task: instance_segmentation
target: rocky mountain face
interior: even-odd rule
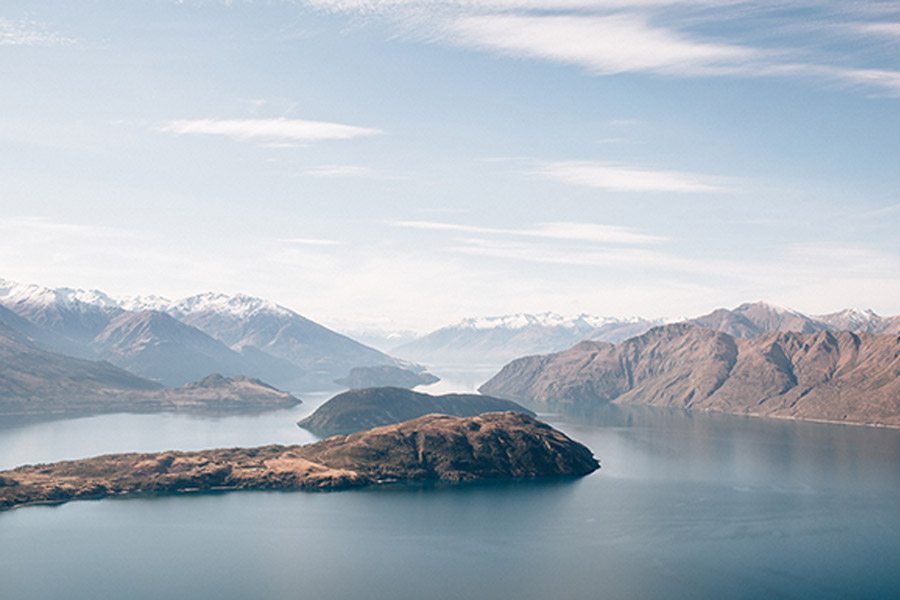
[[[641,319],[621,319],[594,317],[583,315],[573,318],[566,318],[550,312],[538,315],[522,314],[494,317],[467,319],[456,324],[437,330],[411,342],[399,346],[393,351],[399,355],[426,364],[448,366],[498,366],[514,358],[526,355],[562,350],[583,339],[601,339],[611,341],[619,341],[642,333],[657,323]]]
[[[116,300],[99,291],[45,288],[0,280],[0,322],[23,334],[44,350],[91,359],[104,359],[138,374],[168,385],[179,385],[215,372],[259,377],[288,389],[305,390],[333,387],[333,380],[347,374],[353,367],[389,365],[403,367],[410,366],[315,323],[290,310],[267,301],[243,295],[203,294],[175,302],[156,296]]]
[[[488,412],[509,411],[532,415],[531,411],[514,402],[477,394],[449,394],[436,396],[393,387],[379,387],[345,392],[330,399],[316,410],[313,414],[299,422],[299,426],[321,436],[345,434],[400,422],[433,413],[437,413],[463,417],[473,416]]]
[[[811,333],[773,332],[746,339],[684,323],[654,328],[650,332],[617,345],[586,341],[560,353],[514,360],[480,388],[483,393],[530,403],[535,406],[558,411],[607,403],[648,405],[764,416],[900,426],[900,335],[877,335],[822,331]]]
[[[336,437],[306,446],[272,446],[181,452],[107,455],[95,458],[19,468],[0,472],[0,510],[35,504],[56,504],[78,499],[151,494],[200,493],[213,490],[286,489],[340,489],[396,482],[437,481],[455,482],[488,479],[575,477],[587,475],[600,467],[590,450],[553,428],[526,415],[511,413],[491,413],[466,419],[437,414],[348,436]]]

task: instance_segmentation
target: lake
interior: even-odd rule
[[[591,448],[602,462],[603,469],[578,481],[401,487],[329,493],[248,492],[162,498],[76,502],[56,507],[31,507],[0,514],[0,598],[39,598],[439,598],[877,598],[900,597],[900,431],[639,409],[608,409],[588,416],[544,418]],[[308,442],[316,438],[293,425],[324,398],[306,398],[306,403],[292,410],[217,418],[182,415],[112,415],[42,422],[7,422],[0,426],[0,467],[116,451]]]

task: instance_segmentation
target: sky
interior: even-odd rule
[[[900,1],[473,0],[103,1],[5,0],[0,7],[0,277],[55,287],[98,288],[117,296],[155,294],[176,298],[211,290],[263,296],[336,328],[427,331],[467,317],[522,312],[659,317],[687,316],[758,299],[816,314],[852,307],[900,312]]]

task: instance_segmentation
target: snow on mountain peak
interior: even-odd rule
[[[183,299],[171,306],[171,310],[179,314],[188,314],[204,312],[212,312],[231,315],[242,318],[246,318],[260,312],[271,312],[288,315],[291,311],[272,302],[264,299],[243,294],[230,295],[222,293],[211,292],[193,296]]]
[[[125,310],[136,312],[144,311],[148,310],[162,312],[167,312],[173,304],[172,301],[164,297],[156,295],[141,295],[121,298],[118,300],[119,306]]]
[[[482,330],[491,329],[524,329],[530,327],[579,329],[597,328],[612,323],[633,322],[637,319],[621,319],[613,317],[600,317],[583,314],[573,317],[566,317],[553,312],[545,312],[536,314],[524,313],[518,313],[506,315],[468,318],[457,323],[453,328]]]
[[[61,305],[71,309],[82,309],[89,306],[105,309],[115,309],[119,307],[116,301],[101,291],[69,288],[59,288],[53,289],[33,284],[22,284],[0,278],[0,301],[13,304],[22,303],[43,306],[55,304]]]

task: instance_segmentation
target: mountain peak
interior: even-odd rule
[[[137,312],[145,310],[153,310],[162,312],[166,312],[172,304],[171,300],[165,297],[151,294],[152,295],[143,295],[124,297],[118,299],[119,306],[125,310]]]
[[[246,318],[260,312],[266,312],[282,314],[294,313],[288,309],[268,300],[240,293],[232,295],[216,292],[208,292],[185,298],[174,304],[170,309],[177,313],[184,314],[203,312],[214,312],[231,315],[242,318]]]
[[[591,329],[614,323],[636,322],[637,318],[623,319],[612,317],[599,317],[583,313],[573,317],[564,316],[550,311],[541,313],[516,313],[504,315],[468,318],[458,322],[448,328],[480,330],[495,329],[507,329],[514,330],[534,327],[580,329]]]
[[[746,312],[752,310],[764,311],[780,315],[797,315],[801,314],[797,310],[760,300],[754,302],[744,303],[735,308],[735,312]]]
[[[7,303],[26,303],[39,306],[60,305],[70,308],[76,308],[82,306],[93,306],[105,309],[118,309],[118,303],[100,290],[88,290],[62,287],[53,289],[33,284],[24,284],[0,278],[0,301]]]

